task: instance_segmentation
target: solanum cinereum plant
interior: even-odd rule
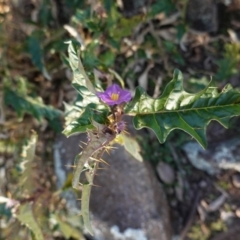
[[[150,97],[141,87],[137,87],[132,98],[130,91],[122,89],[119,85],[114,84],[103,90],[96,78],[95,85],[91,82],[84,70],[76,49],[70,41],[68,51],[69,53],[69,62],[73,72],[73,85],[79,93],[79,97],[73,106],[67,107],[66,126],[64,133],[68,136],[73,134],[86,132],[88,137],[86,145],[81,152],[75,159],[72,187],[76,189],[82,189],[81,208],[81,212],[85,226],[92,235],[93,232],[89,218],[89,201],[91,188],[93,181],[99,162],[103,161],[102,156],[104,152],[120,135],[124,134],[125,123],[122,119],[124,115],[128,115],[133,116],[133,124],[136,129],[149,128],[154,131],[160,143],[164,142],[171,131],[175,129],[180,129],[189,134],[198,141],[201,146],[205,148],[207,143],[206,138],[206,128],[210,121],[215,120],[225,127],[228,127],[228,122],[231,117],[240,115],[240,92],[227,84],[219,93],[216,87],[212,87],[210,82],[206,88],[195,94],[186,92],[183,88],[183,80],[182,73],[178,70],[174,71],[173,78],[168,84],[162,94],[157,98]],[[80,176],[83,171],[86,178],[80,180]]]

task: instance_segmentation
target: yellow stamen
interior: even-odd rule
[[[117,101],[119,98],[119,94],[117,93],[112,93],[111,95],[111,99],[115,101]]]

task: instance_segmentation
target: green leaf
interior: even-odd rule
[[[171,0],[160,0],[162,1],[158,1],[154,4],[152,4],[151,8],[150,15],[155,16],[155,15],[161,13],[159,12],[163,12],[167,14],[168,16],[169,14],[170,13],[175,10],[175,6]]]
[[[12,214],[11,212],[11,208],[7,207],[6,204],[7,203],[4,203],[0,202],[0,216],[4,217],[4,216],[9,220],[11,218]]]
[[[215,62],[217,63],[219,67],[217,72],[214,78],[220,81],[221,81],[229,79],[230,77],[239,72],[238,67],[238,66],[240,62],[240,45],[236,43],[228,43],[224,45],[225,50],[223,56],[224,58]]]
[[[86,69],[93,69],[95,67],[100,65],[100,63],[97,54],[96,56],[96,52],[98,52],[100,46],[100,42],[96,40],[91,42],[90,42],[87,46],[85,50],[82,52],[81,57],[82,55],[84,65]]]
[[[95,129],[95,128],[90,120],[92,115],[88,108],[86,108],[84,112],[78,118],[73,120],[67,124],[65,130],[64,128],[63,134],[64,134],[68,137],[76,133],[82,133],[88,131],[86,130],[91,130]]]
[[[81,95],[90,95],[90,93],[95,94],[96,92],[96,91],[90,80],[87,75],[84,69],[81,61],[77,53],[77,46],[74,45],[72,41],[71,40],[68,44],[69,63],[73,72],[73,83],[75,87],[77,85],[83,89],[83,91]]]
[[[110,13],[111,9],[114,4],[113,0],[104,0],[103,2],[105,10],[106,8],[107,13]]]
[[[85,171],[86,170],[92,171],[92,162],[97,158],[96,154],[104,150],[106,146],[108,146],[111,141],[117,136],[103,133],[104,125],[98,124],[94,121],[95,128],[98,130],[94,132],[89,131],[88,134],[88,142],[86,146],[82,152],[81,155],[77,155],[74,165],[75,167],[72,182],[72,187],[76,189],[80,188],[79,187],[79,179],[84,167],[86,167]],[[88,182],[90,182],[89,179]]]
[[[128,152],[137,160],[141,162],[143,161],[143,159],[140,153],[141,149],[140,145],[139,144],[136,139],[135,139],[132,137],[122,133],[120,136],[121,139],[122,137],[123,144],[122,144],[126,150]]]
[[[122,16],[116,24],[117,24],[116,26],[109,29],[109,33],[112,38],[120,41],[120,39],[124,37],[129,36],[131,35],[133,30],[142,20],[142,16],[138,15],[130,18],[125,18]]]
[[[238,73],[237,64],[234,60],[235,59],[222,59],[215,62],[218,64],[219,68],[215,76],[215,79],[219,81],[223,81],[227,80],[232,76]]]
[[[94,110],[94,104],[89,104],[83,111],[80,117],[69,122],[63,132],[67,137],[68,137],[73,134],[78,133],[83,133],[89,130],[91,130],[95,129],[94,124],[93,126],[92,120],[93,120],[99,123],[103,123],[106,121],[107,117],[107,112],[98,112],[98,113],[92,110],[92,107]]]
[[[66,239],[70,239],[72,237],[75,239],[81,240],[85,240],[84,236],[82,234],[79,230],[72,226],[67,222],[63,220],[60,216],[56,215],[55,217],[59,225],[59,230],[61,231],[63,235]]]
[[[39,27],[41,26],[41,28],[46,27],[50,24],[51,21],[53,21],[51,8],[52,8],[51,2],[44,0],[41,5],[40,9],[38,9],[39,13],[38,11],[38,18],[41,25]]]
[[[68,44],[69,63],[73,72],[73,77],[72,84],[76,90],[77,90],[80,95],[75,105],[79,108],[78,111],[80,110],[80,112],[84,110],[89,104],[94,104],[104,107],[102,108],[107,108],[102,104],[100,103],[99,98],[95,95],[96,91],[92,83],[88,77],[83,67],[81,60],[77,54],[78,50],[77,51],[77,46],[73,44],[74,43],[70,41]]]
[[[35,184],[33,167],[35,154],[37,139],[37,134],[35,133],[33,133],[25,146],[24,146],[21,154],[23,162],[21,166],[21,167],[23,171],[21,176],[19,180],[19,186],[24,187],[22,188],[30,194],[35,190]]]
[[[228,122],[231,117],[240,115],[240,92],[234,89],[229,85],[225,86],[221,93],[218,93],[216,88],[209,85],[201,91],[195,94],[187,93],[183,88],[183,79],[182,74],[179,70],[175,70],[173,80],[169,83],[161,96],[155,99],[148,96],[142,88],[137,88],[133,99],[125,108],[125,112],[130,115],[135,115],[133,120],[134,126],[138,129],[145,127],[152,129],[157,136],[160,143],[164,142],[171,131],[175,129],[180,129],[188,133],[193,137],[205,148],[207,144],[206,135],[206,128],[211,120],[216,120],[225,127],[228,127]]]
[[[18,94],[18,90],[13,90],[7,87],[5,87],[4,92],[4,100],[5,104],[10,106],[14,108],[14,109],[17,113],[19,117],[23,117],[24,113],[28,113],[34,116],[36,119],[41,120],[42,118],[46,118],[47,120],[55,122],[59,122],[61,114],[62,114],[61,111],[57,110],[50,106],[45,105],[40,97],[36,98],[31,97],[27,95],[23,95],[19,93]]]
[[[28,39],[27,44],[28,42],[28,50],[31,56],[33,62],[35,66],[37,66],[39,70],[42,70],[44,66],[43,63],[43,54],[41,46],[41,41],[40,41],[39,37],[36,36],[36,34],[32,34]]]
[[[82,187],[81,210],[83,222],[89,233],[93,235],[93,231],[91,225],[89,217],[89,203],[90,197],[91,187],[93,183],[94,176],[98,167],[98,162],[102,161],[101,158],[106,146],[108,146],[112,140],[117,136],[115,135],[106,134],[102,131],[104,127],[99,124],[95,122],[94,124],[99,131],[91,132],[90,130],[88,133],[88,141],[87,145],[84,149],[81,154],[77,155],[74,165],[75,167],[72,182],[72,187],[76,189],[80,189],[79,188],[80,183]],[[84,170],[85,175],[85,179],[81,181],[82,183],[79,182],[80,176]]]
[[[21,231],[22,227],[20,222],[18,221],[13,221],[8,225],[7,226],[7,227],[1,229],[1,239],[12,240],[19,240],[19,232]]]
[[[92,185],[88,184],[83,184],[82,192],[81,207],[81,212],[84,224],[84,225],[87,229],[91,235],[93,235],[93,231],[90,220],[89,206],[90,198],[91,189]]]
[[[26,203],[20,205],[17,213],[16,214],[17,219],[28,228],[32,231],[34,235],[37,240],[44,240],[44,237],[42,232],[38,224],[35,219],[32,211],[32,207],[30,203]]]
[[[106,119],[106,114],[108,110],[107,106],[101,103],[96,95],[96,91],[93,85],[87,75],[84,69],[80,59],[77,54],[77,49],[76,51],[77,46],[72,43],[74,42],[69,42],[68,50],[69,56],[69,63],[72,69],[73,73],[73,79],[72,84],[80,95],[73,106],[69,107],[66,115],[66,128],[63,133],[69,136],[72,134],[79,132],[86,132],[87,130],[91,130],[95,128],[92,123],[92,119],[99,123],[103,123],[104,119]]]
[[[48,73],[46,69],[44,64],[43,51],[41,45],[41,39],[39,35],[42,33],[37,31],[36,31],[32,33],[32,35],[28,38],[27,43],[28,47],[28,51],[31,56],[32,61],[35,66],[41,71],[48,80],[52,79],[51,78]]]
[[[99,56],[101,62],[107,67],[111,67],[113,65],[115,58],[115,53],[110,50],[107,51]]]

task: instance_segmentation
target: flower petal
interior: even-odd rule
[[[120,98],[126,102],[129,102],[130,101],[132,97],[130,91],[124,90],[121,92]]]
[[[109,105],[122,104],[120,103],[127,102],[128,102],[132,99],[130,91],[121,89],[119,85],[115,84],[113,84],[104,91],[106,92],[97,92],[97,95],[101,100],[102,101]],[[118,99],[114,100],[112,99],[112,95],[114,94],[118,94]]]
[[[116,84],[114,84],[110,86],[106,89],[105,93],[109,95],[110,97],[112,94],[113,93],[117,93],[121,91],[122,89]]]

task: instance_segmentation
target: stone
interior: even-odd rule
[[[240,0],[228,0],[228,3],[230,4],[226,4],[228,7],[228,9],[226,10],[231,11],[239,11],[240,9]]]
[[[220,170],[223,169],[227,170],[228,169],[234,170],[240,172],[240,139],[234,137],[227,140],[225,140],[215,143],[214,142],[210,143],[207,149],[205,151],[198,143],[193,141],[186,144],[182,147],[186,154],[191,164],[198,169],[202,170],[206,172],[210,175],[218,174]]]
[[[93,187],[91,193],[90,202],[91,220],[94,231],[94,240],[167,240],[171,239],[171,230],[169,218],[168,207],[163,189],[161,185],[158,181],[152,168],[148,162],[140,162],[135,159],[121,146],[116,146],[117,148],[111,151],[109,155],[105,154],[103,158],[110,166],[104,165],[100,166],[108,169],[98,171],[93,183],[101,187]],[[80,152],[79,144],[87,137],[83,134],[67,138],[62,135],[57,136],[54,149],[55,167],[58,187],[62,186],[66,180],[68,174],[72,172],[72,168],[67,168],[66,165],[72,165],[75,157]],[[76,202],[77,197],[70,193],[65,197],[71,212],[81,212]]]
[[[222,232],[218,234],[212,238],[210,239],[213,240],[238,240],[240,235],[240,230],[239,226],[240,222],[238,219],[230,228],[228,228],[226,232]]]
[[[215,0],[204,0],[198,1],[200,0],[189,0],[187,5],[186,14],[186,18],[188,23],[192,29],[205,32],[216,32],[218,28],[218,15],[217,6]]]
[[[145,0],[140,0],[136,1],[132,0],[122,0],[123,10],[124,14],[128,16],[134,15],[135,14],[142,8],[146,5],[147,1]]]
[[[235,173],[232,177],[232,182],[234,187],[239,188],[240,188],[240,174],[239,173]]]
[[[175,180],[175,174],[173,168],[167,163],[163,162],[159,162],[156,169],[159,176],[162,181],[167,184],[173,184]]]
[[[226,211],[222,209],[220,211],[220,218],[225,222],[231,222],[232,218],[235,216],[233,212],[230,211]]]
[[[235,212],[235,214],[239,219],[240,217],[240,208],[237,208]]]

